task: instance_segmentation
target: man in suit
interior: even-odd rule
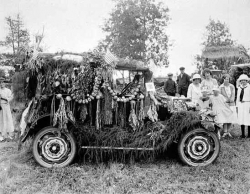
[[[173,74],[171,73],[168,74],[168,79],[165,83],[164,86],[164,90],[168,96],[175,96],[177,91],[177,87],[175,81],[173,81],[172,76],[173,78]]]
[[[187,97],[188,85],[189,87],[190,81],[190,76],[185,73],[185,68],[183,67],[181,67],[180,70],[181,73],[180,74],[177,78],[177,83],[178,87],[177,92],[180,96],[184,95],[183,96]]]

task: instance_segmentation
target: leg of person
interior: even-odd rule
[[[250,138],[250,126],[248,126],[248,138]]]
[[[230,137],[232,137],[231,133],[229,132],[232,124],[231,123],[227,123],[227,135]]]
[[[182,88],[178,88],[178,93],[181,97],[182,93]]]
[[[1,131],[0,133],[0,142],[4,140],[4,136],[3,138]]]
[[[245,125],[241,125],[241,130],[242,134],[241,137],[244,138],[245,138]]]
[[[226,136],[228,132],[227,128],[227,124],[225,122],[223,125],[223,135],[222,136],[223,138],[226,137]]]
[[[183,93],[182,96],[183,94],[186,98],[187,96],[188,89],[183,89]]]

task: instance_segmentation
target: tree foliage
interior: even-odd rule
[[[224,23],[218,20],[216,21],[210,18],[209,23],[206,27],[205,42],[204,40],[203,44],[205,47],[216,46],[230,46],[234,45],[234,41],[231,38],[231,34],[227,25]]]
[[[216,21],[210,18],[208,24],[205,29],[204,40],[202,43],[203,47],[202,51],[204,51],[210,48],[218,48],[219,51],[223,53],[223,48],[228,49],[226,48],[234,47],[236,46],[236,42],[232,39],[230,31],[228,26],[224,23],[218,20]],[[212,69],[229,70],[231,65],[237,62],[238,58],[232,57],[223,57],[215,59],[205,58],[204,59],[201,55],[197,55],[196,57],[195,55],[195,63],[197,67],[198,72],[201,72],[206,68]]]
[[[8,33],[3,41],[0,41],[0,45],[5,47],[9,47],[12,48],[13,54],[14,55],[18,55],[25,51],[25,49],[28,45],[30,41],[30,36],[28,31],[24,26],[24,24],[22,18],[21,19],[20,14],[17,14],[15,18],[14,18],[10,16],[5,18],[7,26],[8,26]]]
[[[168,65],[168,57],[169,39],[166,33],[166,28],[168,24],[169,20],[168,9],[163,3],[157,3],[153,0],[114,0],[116,4],[114,9],[110,15],[110,18],[106,21],[104,26],[103,31],[107,33],[105,40],[101,41],[98,47],[104,49],[108,48],[119,57],[127,57],[147,62],[152,58],[157,65],[161,64]]]

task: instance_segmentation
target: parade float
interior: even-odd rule
[[[18,93],[23,87],[27,102],[27,106],[22,115],[21,124],[21,141],[25,142],[27,138],[33,138],[33,154],[36,161],[44,167],[63,167],[69,165],[77,155],[81,157],[83,161],[100,162],[107,160],[125,162],[137,157],[154,158],[160,154],[164,154],[171,144],[178,144],[177,151],[181,161],[190,166],[203,166],[208,165],[215,161],[219,154],[220,148],[220,143],[217,135],[218,127],[214,121],[214,115],[202,112],[193,111],[193,107],[189,106],[186,98],[170,98],[163,92],[155,90],[153,82],[153,72],[140,61],[125,59],[108,60],[105,54],[95,51],[78,54],[66,53],[48,54],[44,53],[28,54],[25,58],[22,68],[15,76],[13,83],[13,88],[18,87]],[[135,77],[122,88],[117,86],[113,76],[116,70],[121,71],[129,71]],[[77,56],[77,61],[65,57],[66,55]]]

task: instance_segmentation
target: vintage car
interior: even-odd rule
[[[84,160],[99,162],[106,159],[111,160],[126,161],[128,157],[154,157],[159,154],[164,154],[171,144],[178,143],[178,148],[177,152],[182,162],[191,166],[203,166],[208,165],[215,161],[220,151],[220,142],[217,134],[219,127],[214,121],[214,116],[210,111],[200,112],[196,111],[186,98],[171,98],[162,92],[155,90],[152,80],[152,71],[141,62],[133,60],[122,60],[109,62],[105,61],[105,55],[95,52],[79,54],[81,60],[77,62],[63,58],[64,54],[56,55],[40,54],[37,59],[29,58],[24,65],[27,77],[26,93],[30,100],[22,115],[21,124],[21,141],[24,142],[29,137],[33,138],[33,154],[36,161],[41,165],[48,168],[53,167],[63,167],[71,164],[78,153]],[[124,88],[118,89],[112,77],[113,71],[120,71],[129,70],[134,77]]]

